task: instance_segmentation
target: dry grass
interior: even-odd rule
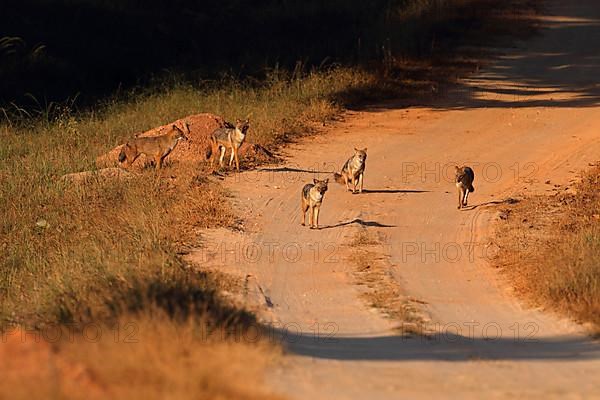
[[[336,70],[293,77],[274,72],[269,83],[260,87],[232,82],[201,88],[178,86],[152,94],[141,94],[130,101],[108,105],[99,113],[72,114],[66,109],[57,119],[0,126],[0,135],[3,145],[0,151],[0,211],[4,217],[0,223],[0,265],[2,269],[0,287],[3,291],[0,316],[4,322],[34,324],[45,322],[70,322],[100,316],[109,296],[143,277],[150,277],[154,280],[168,279],[181,264],[176,255],[178,249],[196,244],[199,229],[216,226],[234,226],[235,220],[227,204],[227,193],[194,170],[169,169],[159,178],[151,171],[126,181],[96,181],[79,188],[59,181],[62,174],[94,168],[95,157],[137,132],[200,111],[214,112],[229,119],[251,115],[253,139],[267,146],[287,140],[291,135],[307,133],[309,123],[327,121],[340,111],[330,98],[339,90],[370,82],[367,75],[347,70]]]
[[[2,303],[4,322],[32,324],[61,322],[68,323],[94,319],[106,313],[108,301],[122,290],[128,290],[141,281],[166,281],[179,278],[181,264],[176,255],[173,238],[188,243],[197,240],[193,234],[194,229],[220,224],[229,225],[233,223],[233,216],[227,208],[224,190],[213,184],[201,183],[193,176],[180,175],[178,184],[146,174],[125,182],[117,181],[97,181],[84,186],[68,187],[42,175],[33,174],[28,176],[12,176],[7,179],[13,184],[6,187],[12,193],[3,193],[3,212],[5,216],[2,228],[2,288],[5,294]]]
[[[82,326],[87,323],[113,324],[124,316],[141,315],[148,309],[158,308],[168,315],[159,322],[178,325],[181,317],[202,316],[211,329],[246,326],[255,322],[251,315],[230,305],[220,294],[225,284],[221,277],[187,268],[180,256],[181,252],[198,245],[201,229],[219,226],[236,227],[236,216],[232,214],[224,189],[204,176],[202,170],[192,165],[165,168],[160,175],[149,169],[126,180],[97,179],[82,185],[71,184],[59,178],[66,173],[94,169],[95,158],[138,132],[202,111],[222,115],[228,120],[251,115],[253,141],[272,149],[300,135],[309,134],[314,124],[322,125],[341,113],[340,103],[381,85],[375,75],[355,70],[338,68],[308,74],[273,71],[264,84],[230,80],[206,83],[202,87],[174,84],[148,92],[131,94],[129,99],[104,105],[93,112],[77,113],[65,108],[49,112],[34,120],[7,121],[0,125],[0,213],[4,216],[0,222],[0,285],[3,295],[0,301],[1,328],[18,325],[39,329],[56,324]],[[223,372],[212,369],[214,380],[234,387],[237,382],[218,380]],[[139,367],[146,364],[143,353],[132,353],[132,360],[140,356]],[[169,363],[185,362],[176,351]],[[255,363],[245,363],[251,373]],[[161,347],[159,337],[154,345]]]
[[[272,399],[280,398],[262,389],[264,373],[269,364],[276,361],[280,353],[254,330],[236,335],[223,331],[209,331],[204,321],[195,319],[174,320],[163,312],[155,309],[140,315],[123,316],[115,325],[109,326],[100,324],[87,330],[86,335],[65,331],[58,349],[53,351],[42,343],[35,343],[32,335],[29,342],[11,343],[13,354],[26,354],[26,363],[22,362],[24,357],[12,357],[2,361],[9,369],[18,368],[4,378],[0,384],[0,398],[24,398],[99,399],[105,398],[130,399]],[[100,339],[93,339],[100,330],[102,334]]]
[[[416,302],[405,295],[397,281],[392,274],[392,267],[387,256],[383,254],[380,247],[385,243],[385,238],[376,236],[361,228],[355,236],[353,241],[349,244],[354,249],[350,260],[355,266],[354,277],[357,284],[364,287],[362,298],[372,307],[376,308],[390,318],[399,322],[398,331],[404,335],[426,335],[424,318],[420,315]]]
[[[87,323],[111,324],[126,315],[138,315],[151,308],[162,309],[166,316],[155,323],[169,326],[163,334],[168,336],[180,323],[180,317],[202,316],[211,329],[247,326],[254,321],[252,316],[229,305],[219,294],[224,285],[222,277],[197,272],[185,266],[179,253],[197,245],[202,228],[219,226],[236,227],[236,219],[228,204],[227,193],[192,166],[166,169],[159,175],[150,170],[126,180],[95,180],[79,186],[60,181],[62,174],[94,168],[95,158],[134,133],[202,110],[220,114],[229,119],[251,115],[253,139],[268,146],[286,141],[293,135],[308,133],[310,123],[327,121],[340,111],[332,99],[338,90],[368,83],[368,77],[358,72],[338,70],[298,76],[274,75],[267,84],[260,86],[230,82],[216,83],[200,88],[179,85],[150,94],[139,94],[128,101],[105,105],[101,112],[78,114],[65,109],[56,118],[6,123],[0,127],[0,213],[4,216],[0,222],[0,285],[3,295],[0,301],[0,320],[4,329],[15,324],[42,329],[56,324],[81,326]],[[165,366],[149,359],[159,355],[131,348],[126,367],[135,370],[135,364],[147,375],[158,374],[153,389],[159,394],[176,384],[182,389],[190,385],[221,385],[222,394],[248,383],[226,378],[231,376],[225,360],[234,351],[222,353],[222,371],[209,361],[202,373],[213,374],[197,381],[196,371],[178,378],[175,373],[167,376],[168,368],[187,365],[188,359],[173,341],[163,342],[160,331],[148,328],[147,332],[158,332],[149,341],[153,347],[165,347]],[[96,369],[109,373],[102,360],[111,360],[112,366],[118,366],[117,357],[124,350],[115,345],[99,349]],[[211,360],[227,344],[191,349],[193,359]],[[106,376],[107,385],[127,391],[141,389],[143,385],[127,386],[127,379]],[[236,360],[253,357],[249,345],[241,348]],[[252,374],[259,369],[256,362],[239,362]]]
[[[594,333],[600,333],[600,193],[597,189],[600,185],[600,168],[596,167],[584,174],[582,180],[567,190],[563,187],[556,187],[554,196],[541,196],[529,198],[503,211],[507,222],[499,226],[498,239],[500,250],[497,262],[514,284],[518,292],[535,305],[541,305],[557,310],[583,322],[590,322]]]

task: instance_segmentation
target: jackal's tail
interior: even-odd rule
[[[207,146],[206,150],[205,151],[205,158],[206,160],[210,160],[212,156],[214,151],[216,151],[217,143],[216,138],[213,136],[210,137],[210,142]]]
[[[333,177],[336,182],[340,184],[344,184],[345,183],[343,179],[342,175],[336,172],[336,173],[333,174]]]
[[[122,163],[123,162],[126,160],[125,146],[127,146],[127,144],[125,144],[122,148],[120,152],[118,157],[118,161]]]

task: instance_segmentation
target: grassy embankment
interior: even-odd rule
[[[536,305],[541,305],[568,315],[580,321],[590,323],[593,333],[600,334],[600,193],[598,189],[600,182],[600,168],[596,167],[584,174],[581,181],[573,186],[570,192],[560,188],[554,196],[541,196],[529,198],[506,210],[506,223],[500,225],[498,234],[500,249],[498,264],[512,281],[519,293]]]

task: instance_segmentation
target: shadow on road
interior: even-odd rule
[[[310,169],[290,167],[278,167],[274,168],[257,168],[257,171],[264,172],[293,172],[302,173],[323,174],[333,174],[333,172],[329,171],[319,171],[314,169]]]
[[[509,25],[516,31],[533,29],[544,34],[531,39],[527,48],[506,54],[502,47],[491,49],[484,43],[473,42],[472,57],[478,71],[480,64],[486,66],[483,72],[449,85],[441,82],[435,92],[443,96],[423,96],[394,101],[382,105],[366,107],[366,111],[374,111],[418,106],[429,107],[439,110],[464,110],[482,108],[586,107],[600,106],[600,87],[596,73],[600,68],[600,57],[593,43],[600,43],[600,12],[590,0],[575,3],[569,2],[554,5],[553,10],[531,18],[497,21],[501,25]],[[565,46],[566,40],[573,45]],[[477,54],[478,50],[485,55]]]
[[[384,194],[405,193],[428,193],[431,191],[427,190],[421,190],[401,189],[363,189],[363,194]]]
[[[508,199],[499,200],[495,200],[477,204],[470,205],[466,206],[461,209],[463,211],[467,211],[474,210],[478,208],[489,206],[504,204],[515,204],[519,202],[520,200],[512,198],[506,198]]]
[[[356,218],[350,221],[342,222],[333,225],[323,226],[319,229],[328,229],[340,227],[349,225],[354,224],[358,224],[362,226],[371,227],[377,227],[384,228],[395,227],[395,225],[388,225],[384,224],[374,221],[363,221],[362,219]]]
[[[432,361],[505,360],[591,360],[600,359],[600,346],[593,340],[583,336],[567,337],[520,339],[513,338],[512,331],[510,338],[502,337],[495,339],[475,338],[446,333],[430,337],[385,336],[377,337],[320,337],[312,335],[295,334],[288,331],[278,331],[277,334],[289,351],[298,355],[324,359],[341,360],[407,361],[411,360]]]

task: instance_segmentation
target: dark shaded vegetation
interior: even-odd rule
[[[366,2],[355,0],[266,0],[262,1],[214,0],[198,2],[187,0],[169,1],[107,0],[9,0],[4,2],[0,18],[0,104],[13,111],[22,106],[23,111],[33,109],[46,110],[52,102],[71,100],[75,105],[90,105],[98,100],[133,87],[147,86],[177,77],[191,83],[226,76],[241,78],[250,76],[262,80],[273,68],[291,71],[339,63],[346,65],[384,65],[403,55],[428,56],[433,52],[448,47],[454,39],[481,22],[480,15],[487,6],[472,7],[472,3],[481,1],[497,8],[496,0],[375,0]]]

